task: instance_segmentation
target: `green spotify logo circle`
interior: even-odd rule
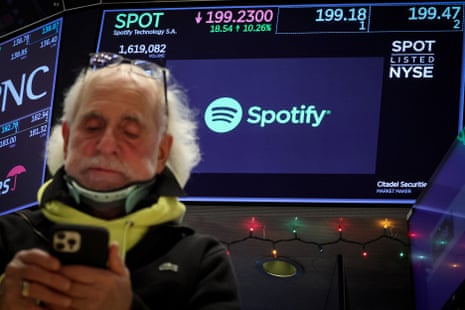
[[[228,97],[221,97],[211,102],[205,111],[204,116],[205,123],[209,129],[217,133],[224,133],[229,132],[236,128],[239,124],[242,118],[243,113],[242,108],[239,102],[232,98]]]

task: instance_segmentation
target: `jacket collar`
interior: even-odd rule
[[[183,190],[177,181],[174,175],[167,166],[163,171],[155,177],[157,179],[150,188],[147,196],[138,202],[134,210],[140,209],[141,207],[153,204],[157,202],[160,196],[168,196],[175,197],[184,196],[185,194]],[[75,208],[80,208],[74,199],[70,194],[66,182],[66,173],[63,166],[56,173],[43,190],[39,198],[39,204],[42,208],[49,201],[57,200]]]

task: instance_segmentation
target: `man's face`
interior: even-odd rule
[[[65,171],[83,186],[93,190],[106,191],[120,188],[134,182],[148,180],[163,169],[168,156],[172,141],[172,136],[161,133],[158,122],[156,104],[149,94],[129,82],[116,85],[95,84],[88,85],[72,124],[63,123],[63,133],[65,145]]]

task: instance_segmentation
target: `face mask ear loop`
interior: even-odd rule
[[[154,181],[152,181],[142,186],[136,188],[130,193],[128,195],[125,202],[125,210],[128,215],[134,208],[150,191],[150,187],[153,185]]]
[[[67,182],[66,184],[69,190],[70,195],[72,196],[76,203],[77,204],[79,205],[80,203],[80,196],[78,191],[77,190],[71,183]]]

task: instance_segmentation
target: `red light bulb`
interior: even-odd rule
[[[249,234],[252,234],[255,230],[257,223],[256,225],[255,217],[252,217],[249,223]]]

